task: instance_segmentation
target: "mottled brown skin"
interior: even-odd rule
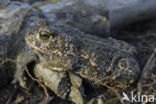
[[[28,32],[27,33],[25,37],[26,43],[33,48],[34,48],[35,52],[39,58],[40,62],[46,67],[49,69],[59,71],[71,71],[90,81],[96,82],[101,81],[105,81],[111,78],[115,81],[119,81],[114,83],[130,84],[136,80],[140,70],[136,60],[135,60],[134,56],[136,52],[134,47],[125,42],[118,40],[113,39],[111,38],[105,39],[97,38],[99,37],[89,35],[82,32],[74,28],[63,25],[57,25],[53,24],[51,25],[42,25],[35,27],[34,27]],[[48,34],[50,34],[49,38],[45,40],[41,39],[40,34],[41,32],[45,32]]]
[[[48,28],[49,27],[44,26],[33,30],[32,31],[27,33],[25,37],[27,44],[34,48],[34,49],[36,53],[39,57],[40,60],[42,64],[50,69],[60,71],[72,70],[74,65],[75,63],[76,65],[77,59],[76,52],[77,52],[75,44],[74,46],[74,41],[68,35],[62,34],[53,33],[53,31]],[[39,35],[40,31],[45,31],[50,34],[51,34],[50,38],[48,40],[44,40],[40,39]],[[34,34],[36,35],[33,35]]]
[[[64,25],[60,25],[52,24],[48,25],[44,20],[39,20],[35,25],[27,29],[28,31],[26,32],[25,39],[26,42],[25,47],[17,56],[17,61],[19,61],[25,65],[34,61],[40,66],[39,69],[32,70],[35,76],[41,80],[45,85],[55,92],[59,96],[62,98],[66,98],[74,102],[80,101],[77,104],[83,104],[83,97],[84,95],[82,82],[81,78],[86,80],[92,84],[96,85],[100,84],[97,82],[107,82],[112,84],[113,86],[124,85],[124,86],[129,85],[134,82],[137,78],[140,70],[136,60],[135,59],[135,55],[136,51],[134,47],[123,41],[118,40],[110,38],[103,39],[98,37],[86,34],[82,32],[77,29]],[[29,82],[25,76],[25,72],[21,65],[17,63],[17,70],[15,76],[21,86],[25,88],[29,87]],[[57,73],[55,78],[55,79],[51,78],[50,76],[44,77],[50,73]],[[56,85],[55,81],[59,83],[66,83],[62,87],[60,84]],[[58,87],[61,87],[61,90],[57,91],[58,88],[55,91],[55,86]],[[66,74],[62,77],[58,75],[62,73]],[[62,78],[68,79],[65,81],[63,81]],[[48,70],[46,74],[44,69]],[[62,79],[59,82],[58,79]],[[63,92],[64,94],[58,93]],[[43,72],[45,74],[40,74]],[[67,87],[66,85],[71,85]],[[111,81],[108,79],[112,79]]]

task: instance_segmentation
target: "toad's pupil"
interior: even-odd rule
[[[40,39],[44,40],[48,40],[50,38],[50,34],[46,32],[40,32],[39,36],[40,34]]]

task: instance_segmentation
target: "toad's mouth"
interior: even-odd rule
[[[65,71],[63,68],[59,67],[50,67],[44,64],[43,66],[47,66],[45,67],[51,70],[61,72]]]
[[[27,39],[25,39],[27,45],[34,49],[36,51],[38,51],[44,53],[48,53],[46,54],[51,53],[49,51],[44,48],[42,48],[38,46],[36,46],[36,42],[32,42],[31,40]]]
[[[48,43],[42,43],[36,40],[35,36],[32,35],[31,37],[30,34],[27,33],[25,36],[25,40],[26,44],[32,48],[37,51],[40,51],[44,53],[48,53],[48,49],[46,49],[45,45],[46,47]]]
[[[78,59],[74,56],[70,56],[72,55],[68,56],[61,56],[54,54],[47,53],[49,54],[47,54],[40,51],[36,51],[36,53],[39,58],[40,63],[45,67],[51,70],[58,71],[65,71],[74,69],[77,67]]]

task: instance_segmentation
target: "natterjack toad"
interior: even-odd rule
[[[99,81],[104,81],[108,79],[112,78],[112,80],[117,81],[114,83],[120,83],[129,84],[134,82],[138,76],[140,70],[137,61],[136,61],[134,56],[136,52],[135,48],[127,43],[123,41],[117,40],[111,38],[105,39],[100,38],[86,34],[74,28],[63,25],[58,25],[52,24],[50,25],[41,25],[36,27],[32,27],[29,32],[26,33],[25,39],[27,44],[33,48],[36,54],[39,58],[41,64],[51,70],[62,71],[69,71],[73,72],[90,81],[96,82]]]
[[[44,20],[42,20],[38,22],[37,21],[36,25],[29,28],[25,36],[25,40],[28,46],[33,48],[26,52],[22,55],[19,55],[17,59],[21,62],[24,58],[24,63],[28,64],[33,61],[38,60],[38,64],[35,66],[34,71],[35,76],[39,78],[44,84],[52,90],[59,96],[63,98],[69,97],[67,98],[74,102],[81,101],[77,104],[83,104],[83,88],[81,78],[87,79],[89,82],[93,82],[94,85],[99,84],[98,82],[108,82],[109,84],[111,78],[111,84],[116,85],[120,84],[125,85],[129,85],[134,82],[137,78],[140,71],[138,64],[135,58],[136,51],[134,47],[123,41],[118,40],[110,38],[103,39],[98,37],[86,34],[82,32],[77,29],[64,25],[52,24],[47,25]],[[27,82],[24,76],[24,70],[18,66],[18,70],[17,74],[19,82],[21,86],[26,87]],[[61,87],[61,91],[57,88],[60,87],[60,82],[63,83],[65,82],[64,87]],[[48,70],[49,75],[45,74],[45,70]],[[56,79],[50,78],[50,76],[55,76]]]

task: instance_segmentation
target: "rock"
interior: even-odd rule
[[[65,24],[75,28],[77,28],[84,32],[88,34],[97,35],[97,36],[106,37],[110,36],[109,33],[109,24],[107,12],[101,10],[88,5],[85,5],[83,2],[79,1],[74,1],[64,0],[54,4],[47,4],[40,6],[39,7],[43,14],[47,17],[50,22],[53,22],[57,24]]]
[[[8,4],[9,6],[10,1],[11,0],[0,0],[0,8],[5,8]]]

